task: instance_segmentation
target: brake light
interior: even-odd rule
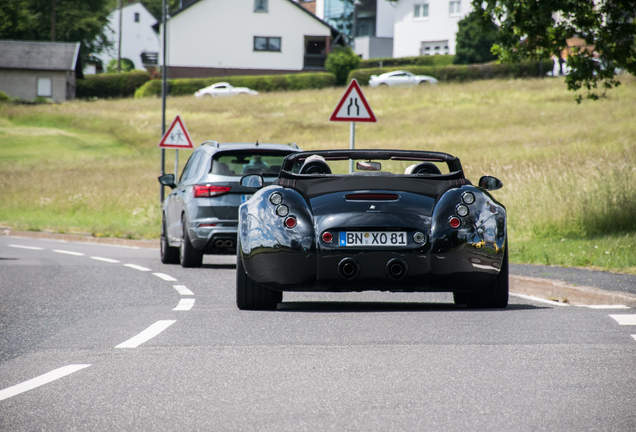
[[[200,185],[195,185],[193,189],[194,198],[214,197],[222,195],[230,191],[232,187],[226,186],[222,186]]]
[[[449,225],[454,229],[458,228],[461,224],[461,220],[458,218],[454,216],[452,216],[449,220]]]
[[[297,225],[297,221],[295,217],[294,216],[290,216],[285,219],[284,223],[287,228],[293,228]]]

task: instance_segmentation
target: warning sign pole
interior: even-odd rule
[[[351,122],[350,127],[350,148],[352,151],[355,147],[355,122]],[[354,163],[353,159],[350,159],[350,173],[353,173],[354,169]]]

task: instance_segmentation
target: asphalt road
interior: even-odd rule
[[[174,430],[353,431],[509,431],[559,430],[564,431],[636,431],[636,314],[629,308],[604,309],[564,305],[512,295],[508,309],[476,311],[454,306],[450,294],[357,293],[353,294],[287,294],[276,312],[247,312],[237,310],[234,303],[234,257],[207,257],[201,270],[162,265],[155,250],[0,236],[0,431]]]

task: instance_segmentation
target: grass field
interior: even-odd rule
[[[359,124],[356,129],[356,148],[393,148],[444,151],[461,157],[467,177],[474,181],[486,173],[502,179],[505,188],[493,194],[508,208],[512,262],[584,266],[636,273],[636,78],[623,76],[621,86],[608,93],[608,99],[576,105],[561,79],[527,80],[496,80],[408,89],[363,89],[378,119],[378,124]],[[25,230],[43,230],[134,238],[158,238],[160,221],[159,188],[156,178],[160,171],[160,99],[77,101],[60,105],[0,105],[0,225]],[[222,141],[295,142],[304,149],[348,148],[349,124],[327,122],[344,89],[329,90],[273,93],[227,99],[168,98],[167,118],[171,121],[179,113],[196,143],[212,139]],[[174,170],[174,151],[167,151],[166,172]],[[181,168],[190,152],[180,151]]]

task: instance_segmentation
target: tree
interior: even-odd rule
[[[495,36],[498,29],[494,23],[488,22],[482,25],[482,18],[478,12],[474,11],[458,22],[458,32],[456,38],[457,42],[456,47],[456,52],[453,63],[458,64],[467,64],[484,63],[495,60],[497,56],[493,54],[491,50],[496,41]]]
[[[562,53],[567,52],[567,64],[572,70],[566,77],[568,90],[577,92],[584,87],[587,91],[587,98],[595,100],[599,98],[599,89],[603,89],[600,96],[605,97],[605,91],[621,84],[616,77],[616,67],[636,75],[636,46],[633,41],[636,34],[636,0],[472,0],[473,7],[481,17],[483,25],[498,24],[500,29],[496,37],[497,42],[492,49],[502,61],[515,62],[525,59],[540,59],[550,56],[561,57]],[[571,46],[575,37],[584,41],[584,46]],[[580,92],[576,97],[577,103],[583,99]]]
[[[146,8],[157,20],[161,22],[162,18],[162,4],[163,0],[142,0],[142,3]],[[169,13],[174,14],[179,8],[180,0],[166,0],[167,5]]]
[[[328,55],[325,65],[326,69],[336,76],[336,85],[345,85],[350,71],[358,68],[361,62],[360,57],[355,54],[350,47],[337,47],[332,53]]]
[[[107,6],[108,0],[44,0],[1,0],[0,5],[0,39],[6,39],[40,41],[50,41],[52,26],[52,5],[55,5],[55,41],[62,42],[80,42],[82,59],[87,61],[90,53],[99,52],[111,45],[105,34],[105,28],[108,22],[107,17],[109,12]]]

